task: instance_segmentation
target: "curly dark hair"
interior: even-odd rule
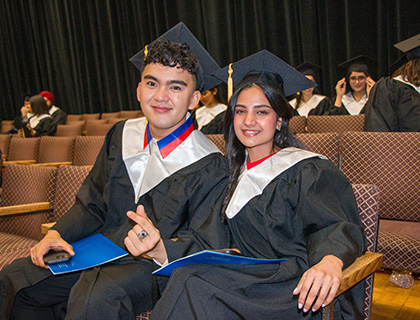
[[[192,75],[195,82],[197,85],[197,79],[199,72],[199,63],[197,58],[194,53],[192,53],[188,44],[184,43],[179,43],[171,42],[167,40],[157,40],[147,47],[148,54],[147,55],[142,66],[142,73],[147,65],[152,63],[156,63],[171,67],[177,67],[187,71]]]
[[[408,62],[395,71],[392,77],[396,77],[400,75],[409,82],[415,86],[420,86],[420,59],[416,59],[418,60],[412,60]]]

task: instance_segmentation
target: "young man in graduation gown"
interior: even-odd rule
[[[420,47],[419,34],[394,45],[399,49],[405,53],[407,62],[393,73],[392,77],[386,77],[382,78],[373,86],[367,103],[365,109],[364,131],[383,132],[420,132]]]
[[[158,226],[169,260],[173,260],[193,252],[212,247],[225,247],[228,239],[225,226],[221,224],[218,215],[212,218],[211,211],[213,200],[221,197],[227,172],[223,155],[201,132],[193,130],[191,118],[186,111],[195,107],[205,86],[205,76],[219,67],[183,24],[179,24],[163,35],[157,40],[131,59],[136,66],[141,67],[142,77],[137,89],[138,99],[147,118],[133,119],[116,124],[107,134],[104,145],[92,170],[78,192],[74,206],[63,216],[38,245],[31,249],[31,256],[14,262],[0,271],[0,319],[8,319],[11,312],[13,319],[92,319],[104,317],[108,319],[134,319],[136,313],[153,308],[154,283],[152,279],[152,271],[158,267],[152,260],[140,257],[128,256],[107,264],[82,271],[53,277],[49,270],[44,269],[43,256],[51,248],[73,252],[69,243],[82,239],[94,233],[101,233],[123,248],[125,239],[135,223],[127,217],[127,212],[143,208],[154,225]],[[147,235],[142,230],[137,237],[147,240]]]
[[[51,92],[47,91],[43,91],[39,95],[43,96],[46,101],[49,108],[49,114],[51,115],[52,119],[51,125],[52,125],[54,134],[56,131],[57,125],[65,124],[66,123],[67,115],[63,110],[54,105],[55,99],[54,95]]]

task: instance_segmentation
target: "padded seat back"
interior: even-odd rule
[[[332,132],[337,132],[356,131],[360,132],[363,131],[364,121],[364,114],[358,115],[346,115],[324,116],[309,116],[307,119],[307,133]]]
[[[306,131],[306,127],[307,119],[305,116],[294,116],[290,119],[289,124],[289,130],[293,132],[294,133],[303,133]]]
[[[81,185],[89,173],[91,168],[87,167],[75,166],[71,166],[63,165],[58,168],[56,189],[55,196],[53,214],[49,222],[53,222],[56,221],[66,213],[71,207],[75,201],[75,196],[79,189]]]
[[[420,133],[416,132],[405,133],[399,132],[388,133],[382,132],[349,132],[342,135],[341,154],[341,170],[345,174],[352,184],[372,184],[378,186],[381,192],[381,198],[379,212],[381,218],[412,221],[420,222]]]
[[[3,184],[3,188],[1,206],[8,206],[32,203],[41,202],[48,202],[53,203],[56,183],[57,172],[57,168],[53,167],[49,167],[11,164],[4,168]],[[42,239],[41,228],[41,224],[48,222],[48,216],[51,213],[42,213],[23,216],[12,217],[5,219],[0,219],[0,232],[18,235],[38,240]]]
[[[38,159],[38,155],[40,138],[39,137],[33,138],[21,138],[14,135],[10,142],[8,156],[7,160],[13,161],[20,160],[34,160]]]
[[[324,155],[338,167],[340,163],[339,149],[340,143],[340,137],[338,133],[330,132],[332,133],[308,133],[296,134],[296,137],[305,149],[312,152]]]
[[[73,158],[73,152],[75,137],[65,137],[47,136],[43,136],[40,140],[38,159],[37,163],[60,162],[72,162]]]
[[[92,165],[94,164],[99,153],[105,140],[105,136],[77,136],[75,140],[74,152],[73,163],[74,166],[81,166]]]

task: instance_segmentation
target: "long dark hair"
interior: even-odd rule
[[[297,109],[301,106],[302,98],[302,92],[298,92],[296,95],[296,105],[295,110],[299,110]],[[314,72],[311,70],[306,70],[301,74],[312,76],[314,80],[315,83],[317,83],[317,80],[315,76],[315,72]],[[320,93],[319,86],[315,87],[312,93],[314,94],[312,95],[318,94]]]
[[[402,76],[404,80],[406,80],[415,86],[420,86],[420,59],[416,59],[418,60],[412,60],[408,62],[395,71],[392,77]]]
[[[34,114],[39,115],[45,114],[49,114],[49,108],[43,96],[39,95],[34,95],[36,96],[32,96],[29,101],[30,101],[31,107]]]
[[[288,129],[289,121],[292,116],[291,110],[284,97],[282,79],[279,86],[275,87],[260,79],[255,80],[255,73],[250,77],[245,77],[237,87],[231,98],[230,98],[224,121],[224,135],[226,147],[226,151],[230,172],[229,183],[225,191],[226,197],[225,197],[221,213],[222,221],[226,222],[226,216],[225,211],[230,201],[237,186],[239,177],[242,171],[243,165],[246,159],[246,147],[240,142],[235,133],[233,120],[235,115],[235,109],[238,97],[243,90],[253,87],[257,87],[261,89],[269,102],[272,109],[276,112],[277,116],[282,118],[282,124],[279,130],[276,130],[273,139],[273,151],[276,147],[280,148],[295,147],[301,147],[299,143],[294,136]]]

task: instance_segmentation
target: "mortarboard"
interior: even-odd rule
[[[296,70],[288,64],[267,50],[263,50],[216,71],[213,75],[228,84],[228,97],[230,98],[233,89],[248,75],[259,73],[257,80],[262,80],[275,87],[277,87],[283,82],[284,95],[285,97],[309,88],[316,87],[315,83],[308,79],[301,73]]]
[[[310,75],[314,77],[315,79],[317,78],[316,76],[321,69],[321,67],[315,64],[309,62],[305,62],[294,68],[303,74],[306,75]]]
[[[351,72],[363,72],[369,75],[369,74],[373,72],[369,72],[369,67],[372,70],[376,63],[376,60],[367,56],[363,55],[359,55],[341,63],[337,66],[343,70],[346,70],[348,76]]]
[[[408,60],[415,60],[420,59],[420,34],[418,34],[410,38],[393,45],[397,48],[402,51],[406,54]]]
[[[212,88],[220,83],[221,81],[211,76],[211,74],[220,68],[220,67],[201,44],[189,30],[184,23],[181,22],[163,34],[129,59],[136,67],[137,69],[141,70],[146,53],[147,56],[147,47],[155,41],[158,40],[166,40],[177,43],[185,43],[189,46],[192,53],[196,56],[200,66],[200,70],[197,78],[197,89],[203,92]]]

